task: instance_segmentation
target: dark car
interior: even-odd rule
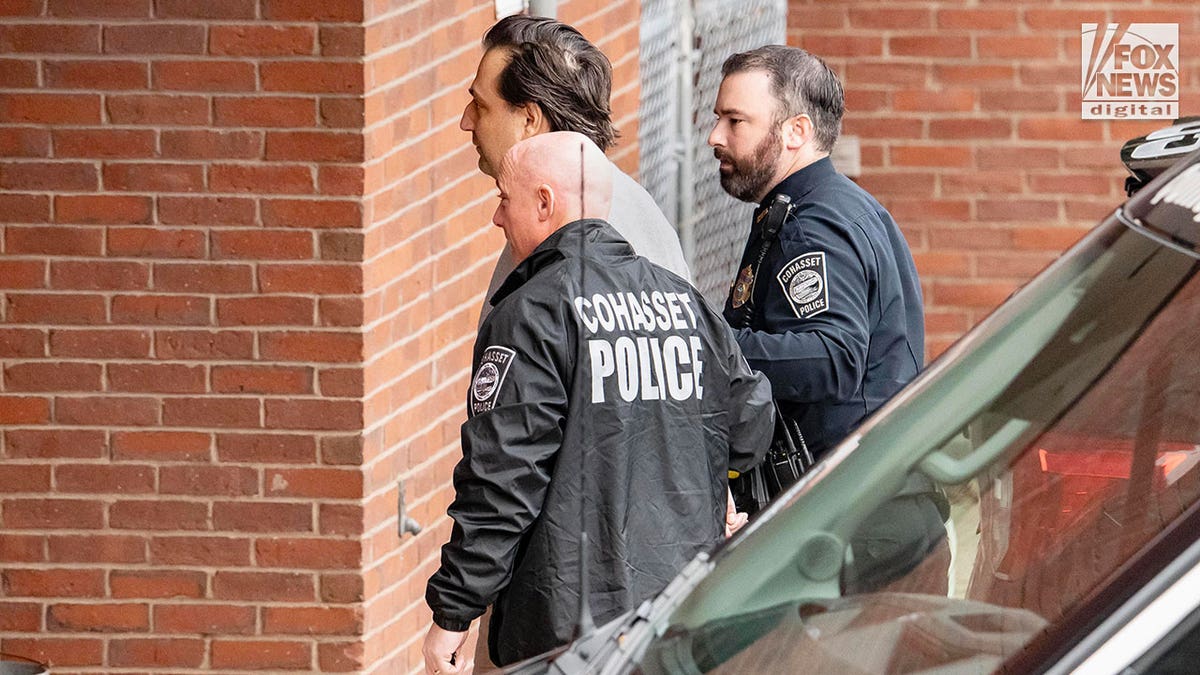
[[[1122,156],[1131,171],[1132,198],[975,328],[727,544],[694,560],[657,598],[559,651],[510,668],[509,673],[771,673],[1200,672],[1200,169],[1200,122],[1190,120],[1127,144]],[[892,527],[908,517],[904,501],[917,493],[943,505],[944,535],[913,540],[914,528]]]

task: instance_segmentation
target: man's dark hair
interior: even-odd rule
[[[840,133],[844,107],[844,95],[841,83],[837,76],[821,59],[802,49],[778,45],[770,45],[735,54],[726,59],[722,67],[722,75],[727,76],[734,73],[758,70],[764,71],[769,75],[771,92],[777,103],[774,122],[779,123],[798,114],[807,114],[813,123],[817,146],[822,152],[830,152]]]
[[[546,116],[552,131],[573,131],[585,135],[604,151],[614,143],[618,135],[611,121],[610,99],[612,76],[611,64],[605,55],[573,27],[550,18],[513,15],[500,20],[483,36],[483,49],[503,48],[509,52],[510,60],[499,75],[498,88],[502,97],[511,105],[537,103]]]

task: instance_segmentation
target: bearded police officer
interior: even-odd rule
[[[835,74],[818,58],[798,48],[767,46],[728,57],[722,68],[723,78],[715,105],[716,123],[708,139],[718,160],[722,187],[735,198],[758,204],[746,248],[725,307],[725,316],[736,329],[738,342],[752,367],[767,374],[785,427],[794,431],[794,442],[817,459],[918,374],[924,358],[924,329],[921,291],[910,250],[892,217],[871,195],[835,170],[828,156],[839,134],[844,105],[842,85]],[[921,482],[867,522],[858,539],[848,585],[858,587],[880,586],[906,565],[898,559],[920,560],[944,539],[942,500],[929,484]],[[742,505],[753,511],[757,504],[747,498]]]
[[[488,639],[492,659],[500,666],[536,655],[569,641],[579,612],[581,531],[588,533],[589,602],[596,622],[607,622],[661,590],[686,562],[723,538],[728,470],[751,468],[767,449],[773,417],[768,383],[747,367],[729,327],[688,282],[641,257],[598,214],[608,213],[613,175],[601,150],[587,138],[574,132],[551,132],[516,143],[503,158],[498,171],[500,202],[493,221],[503,229],[518,265],[493,296],[493,308],[478,333],[462,443],[463,458],[454,471],[453,531],[426,591],[434,622],[423,645],[427,672],[456,672],[460,661],[452,656],[462,646],[469,623],[495,601]]]

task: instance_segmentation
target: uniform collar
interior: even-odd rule
[[[599,219],[582,219],[568,223],[554,232],[511,272],[492,297],[490,304],[494,306],[549,265],[563,259],[580,257],[581,241],[589,257],[626,257],[635,255],[632,247],[606,221]]]
[[[765,209],[771,202],[776,195],[781,193],[789,195],[796,202],[830,176],[836,175],[836,171],[829,156],[824,156],[789,175],[767,193],[756,211]]]

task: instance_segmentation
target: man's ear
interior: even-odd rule
[[[798,114],[785,121],[781,133],[784,147],[789,150],[797,150],[814,140],[815,134],[813,122],[807,114]]]
[[[539,221],[549,221],[555,212],[556,204],[556,200],[554,192],[548,184],[541,184],[536,190],[537,212]]]
[[[546,133],[551,131],[550,125],[548,119],[539,104],[535,102],[528,102],[520,106],[524,118],[523,123],[523,138],[530,138],[542,133]]]

